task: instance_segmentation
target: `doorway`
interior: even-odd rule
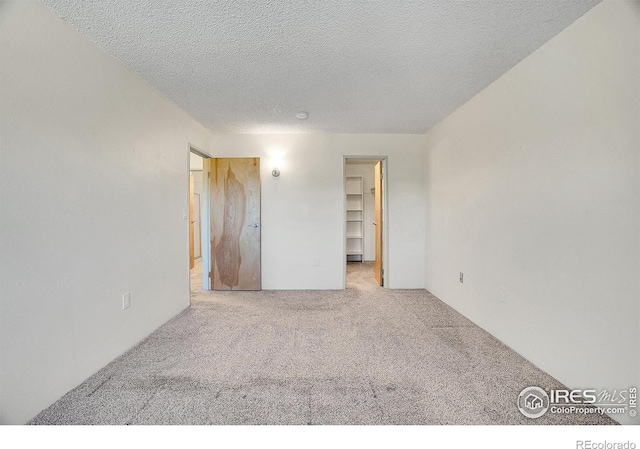
[[[205,291],[212,290],[261,290],[261,199],[260,158],[214,158],[190,145],[188,156],[189,210],[184,212],[184,218],[189,220],[189,273],[191,298]]]
[[[190,154],[189,187],[189,224],[190,246],[190,268],[193,268],[195,260],[202,257],[202,227],[201,220],[202,202],[203,180],[203,157],[191,152]]]
[[[189,172],[189,210],[187,216],[189,223],[189,250],[190,290],[192,298],[205,289],[202,275],[203,271],[203,225],[202,221],[203,217],[203,194],[205,186],[204,177],[204,167],[206,158],[194,149],[190,147],[188,164]]]
[[[345,229],[344,233],[345,251],[344,255],[345,265],[345,289],[347,285],[348,277],[356,275],[361,278],[373,278],[378,286],[388,285],[388,275],[385,271],[387,255],[386,240],[387,233],[386,212],[386,157],[345,157],[344,164]]]

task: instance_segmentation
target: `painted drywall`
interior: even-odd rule
[[[189,158],[190,170],[193,171],[202,171],[203,169],[203,158],[200,156],[196,154],[192,153],[190,153]]]
[[[640,2],[606,1],[598,5],[426,134],[425,167],[427,203],[426,234],[426,288],[571,388],[623,389],[640,385],[639,321],[640,313],[640,141]],[[614,417],[621,422],[640,422],[626,415]],[[458,283],[459,272],[464,272],[464,284]],[[499,301],[505,287],[506,302]]]
[[[185,113],[91,43],[39,2],[0,2],[0,310],[0,423],[23,423],[189,305],[188,251],[188,220],[183,218],[183,209],[188,208],[188,142],[206,151],[210,134]],[[131,308],[121,310],[122,294],[131,292]]]
[[[422,161],[423,135],[363,134],[273,134],[269,135],[213,135],[214,157],[261,157],[262,186],[262,288],[267,289],[344,289],[344,156],[388,156],[387,188],[388,200],[388,288],[424,288],[424,178]],[[270,174],[274,165],[280,169],[281,175],[276,178]]]
[[[349,176],[362,176],[363,178],[363,235],[363,244],[364,248],[363,255],[365,261],[375,261],[375,224],[375,196],[371,191],[375,184],[374,179],[374,174],[375,164],[361,164],[363,163],[351,164],[346,164],[346,174]]]

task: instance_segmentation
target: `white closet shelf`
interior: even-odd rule
[[[346,176],[346,208],[347,212],[346,221],[346,255],[358,257],[363,263],[363,239],[364,231],[363,227],[364,209],[363,184],[363,176]]]

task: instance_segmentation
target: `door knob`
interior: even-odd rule
[[[254,224],[249,224],[248,227],[253,227],[258,228],[259,226],[260,225],[256,223]]]

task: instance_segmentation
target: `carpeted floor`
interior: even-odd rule
[[[348,289],[341,291],[202,292],[197,268],[192,275],[192,307],[187,309],[128,352],[122,355],[33,419],[31,424],[614,424],[608,417],[547,414],[535,420],[522,416],[516,407],[516,397],[524,387],[562,388],[559,383],[424,290],[386,290],[374,284],[372,264],[348,264]]]

